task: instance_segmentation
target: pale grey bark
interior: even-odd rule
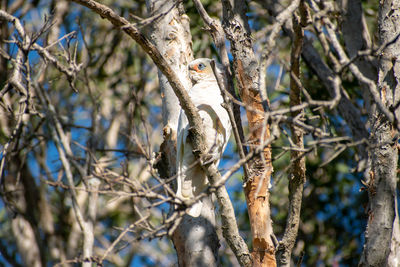
[[[259,91],[259,65],[253,49],[252,41],[250,37],[251,33],[246,16],[246,3],[243,1],[233,1],[223,0],[223,27],[227,38],[231,44],[231,52],[234,57],[234,71],[240,84],[238,86],[239,90],[252,90]]]
[[[209,198],[203,198],[203,206],[206,206],[202,211],[199,217],[192,217],[188,215],[184,215],[181,222],[175,231],[172,237],[175,248],[177,252],[179,266],[218,266],[218,258],[219,240],[216,232],[214,206],[212,202]]]
[[[93,0],[70,0],[87,7],[94,11],[111,22],[115,26],[122,27],[123,31],[136,41],[147,54],[151,57],[153,61],[168,79],[177,97],[182,108],[187,116],[191,132],[190,137],[195,156],[198,160],[202,160],[208,157],[208,151],[206,147],[204,129],[202,126],[202,120],[197,110],[184,87],[176,74],[159,51],[149,39],[142,34],[134,24],[130,24],[126,19],[116,14],[112,9]],[[215,194],[221,211],[221,215],[226,222],[224,230],[229,234],[224,236],[233,251],[238,254],[243,265],[249,265],[250,263],[247,246],[239,233],[237,226],[236,221],[229,221],[229,218],[234,217],[233,207],[225,187],[221,186],[216,188]],[[206,173],[212,187],[216,185],[222,178],[215,164],[201,165],[201,167]],[[164,134],[171,132],[164,128]]]
[[[62,23],[69,10],[69,2],[66,0],[53,0],[52,3],[53,21],[53,25],[49,31],[49,35],[47,39],[47,44],[51,44],[56,41],[59,37],[60,31],[60,26]]]
[[[155,0],[148,0],[146,3],[150,12],[150,16],[164,15],[154,21],[151,25],[151,33],[149,37],[156,46],[178,76],[185,88],[189,90],[192,85],[188,75],[188,70],[187,66],[193,59],[192,45],[189,21],[189,17],[185,14],[180,6],[175,1]],[[159,82],[163,100],[162,103],[162,113],[164,126],[168,126],[176,131],[178,124],[179,114],[181,110],[178,99],[167,79],[159,70],[158,72]]]
[[[13,234],[16,240],[16,244],[18,248],[18,250],[21,254],[22,261],[26,267],[27,266],[38,267],[43,266],[40,260],[40,251],[35,238],[34,231],[29,223],[26,219],[21,216],[17,216],[11,223]]]
[[[158,14],[166,14],[153,22],[150,37],[160,52],[178,76],[183,86],[188,90],[192,85],[188,75],[188,63],[193,60],[193,56],[191,46],[191,37],[189,25],[189,19],[182,9],[175,1],[154,0],[148,0],[147,5],[152,17]],[[202,203],[204,203],[200,217],[194,218],[188,215],[184,215],[181,222],[172,235],[172,239],[177,252],[179,266],[218,266],[218,254],[219,242],[216,230],[216,225],[214,209],[214,205],[210,199],[205,198]],[[164,158],[163,160],[168,162],[166,172],[167,176],[171,176],[175,175],[176,140],[178,121],[181,109],[179,101],[165,75],[159,70],[158,74],[162,98],[162,111],[164,130],[164,142],[161,148]]]
[[[74,177],[72,170],[72,164],[69,160],[69,158],[73,158],[74,155],[70,145],[70,140],[67,133],[65,132],[55,108],[51,102],[49,96],[46,91],[39,88],[37,88],[36,93],[42,104],[47,107],[49,118],[53,123],[55,127],[51,129],[51,135],[58,151],[66,176],[69,186],[69,190],[71,197],[72,205],[72,209],[74,212],[74,218],[77,222],[82,233],[83,239],[83,243],[82,254],[84,262],[81,266],[90,266],[91,257],[93,256],[94,234],[94,220],[92,220],[95,216],[96,211],[94,203],[91,203],[90,212],[90,218],[85,218],[87,214],[83,211],[82,206],[78,201],[78,193],[75,188]],[[81,170],[82,178],[86,178]],[[98,183],[96,186],[91,188],[98,188]]]
[[[381,111],[380,109],[376,109],[370,117],[371,127],[370,141],[371,147],[369,152],[371,163],[371,168],[368,186],[369,200],[369,217],[367,227],[365,234],[366,240],[361,260],[359,266],[398,266],[400,262],[398,255],[399,246],[398,239],[398,220],[395,220],[397,203],[397,170],[398,154],[396,128]],[[396,0],[391,0],[387,1],[381,1],[380,6],[378,22],[380,44],[387,44],[380,55],[379,61],[378,86],[382,103],[389,108],[398,108],[400,87],[400,71],[399,64],[400,40],[397,38],[400,33],[400,1]],[[397,118],[398,110],[394,111]]]
[[[88,204],[87,213],[88,217],[85,222],[86,226],[85,230],[89,232],[88,234],[84,234],[83,247],[83,259],[89,259],[93,255],[94,241],[94,230],[96,222],[97,205],[98,197],[98,193],[99,187],[101,183],[98,178],[93,177],[87,181],[87,189],[89,192]],[[84,267],[88,267],[92,266],[92,262],[85,262],[81,265]]]
[[[398,210],[398,206],[397,197],[395,200],[395,219],[393,223],[393,228],[391,244],[389,257],[388,258],[388,266],[398,266],[400,263],[400,226]]]

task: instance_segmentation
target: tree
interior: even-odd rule
[[[375,103],[370,116],[371,128],[370,143],[376,145],[370,149],[371,169],[368,176],[369,215],[366,233],[366,240],[360,266],[398,266],[399,252],[399,227],[396,190],[398,153],[397,148],[397,139],[398,123],[396,118],[398,113],[397,106],[399,101],[397,96],[400,88],[397,82],[400,73],[395,59],[400,47],[398,27],[400,22],[392,16],[399,16],[400,1],[384,1],[380,7],[378,20],[379,40],[382,50],[379,60],[377,87],[380,93],[377,97],[379,102]],[[391,113],[388,108],[393,110]]]
[[[77,263],[87,266],[107,264],[119,266],[170,266],[177,262],[182,266],[291,266],[295,265],[395,266],[400,259],[397,200],[398,136],[398,52],[400,48],[399,1],[381,1],[379,7],[367,1],[256,1],[224,0],[220,2],[195,0],[188,2],[154,0],[143,2],[125,1],[63,0],[11,1],[1,0],[0,5],[0,124],[1,156],[0,167],[2,210],[0,236],[0,261],[15,266],[71,265]],[[211,184],[203,195],[206,204],[199,219],[185,213],[194,202],[183,200],[176,196],[175,176],[176,132],[179,113],[183,110],[189,119],[193,152],[200,162],[208,162],[201,119],[187,92],[191,85],[187,68],[188,62],[199,57],[211,57],[222,64],[225,73],[217,78],[233,128],[233,135],[220,165],[202,164]]]

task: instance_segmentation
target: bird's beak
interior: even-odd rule
[[[203,70],[198,69],[198,65],[194,65],[194,66],[189,67],[189,71],[191,72],[202,73],[205,71]]]

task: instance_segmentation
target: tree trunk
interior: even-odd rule
[[[150,37],[158,49],[170,65],[173,70],[177,73],[183,85],[188,89],[192,86],[188,73],[187,65],[193,58],[191,46],[191,39],[188,16],[183,11],[183,7],[179,5],[173,6],[177,2],[160,0],[147,1],[148,8],[152,15],[169,12],[166,15],[158,19],[153,25]],[[177,252],[179,266],[218,266],[218,253],[219,243],[217,234],[215,228],[215,216],[213,202],[209,199],[204,201],[203,209],[200,217],[194,218],[185,214],[172,236],[172,240]],[[162,110],[164,129],[164,141],[160,149],[162,154],[163,176],[170,177],[176,174],[176,139],[179,114],[181,109],[177,98],[170,84],[165,76],[159,71],[159,79],[162,97]]]
[[[251,108],[246,110],[249,123],[250,136],[249,141],[251,151],[264,143],[264,141],[270,137],[269,125],[265,122],[264,113],[259,85],[259,75],[258,62],[255,56],[252,45],[251,34],[246,15],[246,2],[238,0],[231,1],[223,0],[223,26],[227,37],[231,43],[231,51],[234,58],[234,70],[241,98],[245,105]],[[265,146],[262,150],[261,154],[255,157],[249,164],[249,177],[245,177],[245,182],[244,187],[250,220],[252,235],[253,253],[252,251],[253,266],[276,266],[275,255],[275,249],[271,237],[273,233],[270,215],[269,198],[269,190],[268,188],[272,171],[271,153],[270,146]]]
[[[396,194],[398,152],[397,146],[398,140],[397,135],[398,129],[397,120],[399,117],[399,110],[395,111],[396,118],[393,124],[389,122],[388,118],[382,113],[380,109],[376,108],[372,112],[370,118],[371,126],[370,143],[371,147],[369,153],[371,164],[371,168],[368,179],[369,207],[369,215],[367,227],[365,234],[366,240],[360,264],[360,266],[398,266],[400,261],[399,255],[399,241],[398,220],[395,220],[397,204]],[[383,104],[391,110],[399,103],[400,83],[399,85],[400,73],[400,66],[397,57],[400,46],[400,41],[398,37],[400,33],[400,20],[398,19],[400,14],[400,0],[381,1],[378,23],[380,43],[386,45],[381,54],[379,60],[378,87],[380,91],[380,98]]]

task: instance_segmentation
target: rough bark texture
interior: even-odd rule
[[[223,26],[227,37],[231,43],[231,49],[234,59],[234,70],[238,85],[241,98],[243,102],[254,110],[262,112],[255,112],[247,109],[247,117],[249,122],[250,136],[249,140],[250,148],[254,149],[266,139],[270,137],[269,126],[264,123],[263,108],[262,101],[259,89],[259,74],[258,63],[253,50],[249,27],[246,15],[246,7],[244,1],[223,1]],[[245,192],[252,233],[253,253],[252,251],[253,266],[276,266],[275,257],[275,250],[271,239],[272,231],[272,225],[270,217],[269,196],[269,192],[268,188],[272,171],[271,158],[271,152],[269,147],[265,147],[262,156],[256,157],[249,164],[249,177],[245,177]]]
[[[277,253],[277,260],[278,266],[285,266],[290,267],[291,263],[291,255],[297,236],[299,224],[304,184],[306,179],[305,170],[306,172],[305,157],[305,153],[297,150],[291,150],[291,167],[289,175],[289,208],[287,221],[285,229],[284,235],[279,245]],[[304,34],[298,18],[295,14],[293,18],[294,38],[291,56],[291,74],[299,79],[300,79],[300,59]],[[301,105],[301,90],[296,81],[291,77],[290,86],[290,106]],[[298,149],[304,149],[303,138],[303,134],[302,130],[294,125],[291,125],[292,141]],[[302,116],[303,110],[291,112],[292,117]]]
[[[193,56],[191,46],[191,37],[189,25],[189,19],[180,6],[173,1],[147,1],[148,8],[152,16],[159,14],[166,14],[152,24],[150,38],[167,62],[178,76],[184,87],[188,90],[192,85],[188,75],[188,63],[193,60]],[[205,199],[201,216],[196,218],[185,215],[171,237],[178,255],[179,266],[217,266],[218,262],[218,254],[219,242],[215,227],[215,219],[213,202]],[[176,140],[179,115],[181,110],[178,99],[168,81],[167,77],[160,70],[158,74],[161,91],[162,103],[162,112],[164,128],[164,141],[160,149],[162,154],[161,162],[166,165],[163,166],[166,178],[175,175],[176,171]]]
[[[396,136],[397,131],[379,109],[376,109],[370,118],[372,127],[370,137],[370,142],[372,146],[370,151],[371,168],[368,187],[369,197],[369,215],[367,227],[365,234],[366,240],[360,264],[360,266],[399,266],[399,258],[393,255],[398,255],[399,245],[396,241],[398,237],[396,238],[398,228],[398,224],[395,219],[396,209],[396,196],[397,168],[398,157],[397,140]],[[398,103],[399,99],[400,85],[399,81],[400,75],[400,68],[398,58],[398,53],[400,50],[400,42],[398,38],[396,41],[386,46],[382,52],[379,59],[378,86],[382,103],[387,107],[391,109]],[[395,0],[393,1],[381,1],[380,6],[378,23],[380,43],[383,44],[393,41],[400,33],[400,1]],[[398,120],[398,111],[394,111]]]

